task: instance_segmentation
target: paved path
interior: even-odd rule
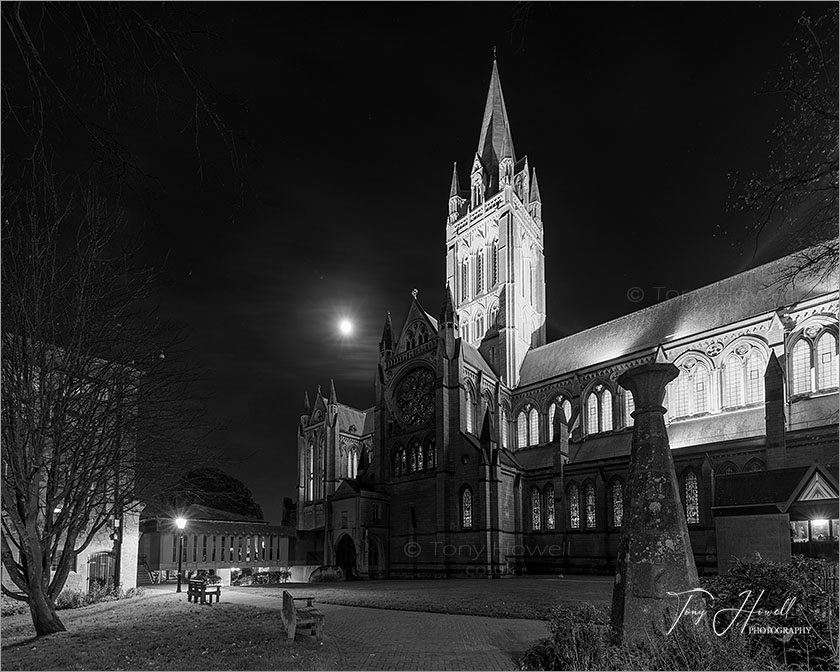
[[[318,608],[325,616],[325,644],[335,650],[339,669],[349,670],[515,670],[515,661],[534,642],[548,635],[547,627],[541,621],[427,613],[320,604]],[[223,601],[280,610],[281,599],[257,595],[246,590],[224,589]]]

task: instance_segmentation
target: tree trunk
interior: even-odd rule
[[[60,619],[57,615],[55,605],[46,595],[41,587],[37,585],[34,589],[30,589],[29,598],[29,606],[37,637],[67,630]]]

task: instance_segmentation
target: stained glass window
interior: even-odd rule
[[[698,362],[694,369],[693,376],[693,390],[694,394],[693,403],[693,413],[704,413],[708,411],[709,372],[707,367],[703,362]]]
[[[473,433],[474,429],[474,402],[471,390],[468,388],[466,391],[466,431],[469,433]]]
[[[417,466],[418,470],[424,470],[424,452],[420,445],[416,443],[414,450],[418,451],[417,452]]]
[[[803,340],[799,340],[793,348],[792,359],[792,394],[803,394],[811,391],[810,372],[810,347],[807,341]]]
[[[469,529],[472,525],[472,494],[470,488],[464,488],[461,496],[462,514],[462,526]]]
[[[598,415],[598,398],[595,393],[591,393],[587,400],[587,431],[592,434],[599,432]]]
[[[690,524],[699,524],[699,493],[697,476],[692,472],[688,472],[685,478],[684,486],[685,488],[685,509],[687,522]]]
[[[570,528],[576,529],[580,529],[580,510],[579,489],[575,484],[569,485],[568,494],[569,520]]]
[[[748,355],[746,361],[746,403],[751,404],[764,403],[764,376],[765,366],[764,359],[758,349],[753,348]]]
[[[436,444],[436,440],[434,435],[427,440],[426,451],[426,467],[429,469],[434,469],[436,460],[435,450]]]
[[[594,528],[596,525],[595,492],[594,486],[590,483],[585,488],[586,526],[588,528]]]
[[[524,410],[517,415],[517,447],[521,448],[527,446],[527,420]]]
[[[601,395],[601,431],[611,431],[613,428],[613,421],[612,394],[609,389],[604,389]]]
[[[483,251],[479,251],[476,258],[476,294],[479,294],[483,292],[484,276],[484,255]]]
[[[532,529],[536,531],[541,530],[541,510],[540,493],[537,487],[533,487],[531,493],[532,524]]]
[[[537,445],[539,442],[539,415],[536,408],[532,408],[529,413],[529,445]]]
[[[723,369],[723,403],[725,408],[733,408],[743,405],[742,398],[741,383],[743,367],[739,358],[733,354],[729,356]]]
[[[632,415],[635,409],[634,397],[630,391],[625,391],[624,394],[625,416],[625,427],[632,427],[634,424],[634,419]]]
[[[612,498],[613,520],[613,525],[616,527],[621,527],[623,520],[623,489],[621,481],[614,481],[612,488]]]
[[[409,472],[415,472],[417,468],[416,451],[410,446],[408,453],[409,453],[408,457],[409,461]]]
[[[817,344],[817,388],[820,390],[829,389],[838,386],[837,347],[837,339],[833,334],[826,332],[820,338]]]
[[[544,494],[546,514],[546,530],[555,530],[555,501],[553,485],[549,483],[544,490]]]
[[[406,452],[404,448],[400,448],[400,472],[404,474],[407,472],[407,463]]]

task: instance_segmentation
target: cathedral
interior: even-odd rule
[[[363,411],[340,403],[333,382],[325,396],[319,387],[312,401],[307,394],[298,430],[297,564],[341,566],[349,578],[488,577],[541,573],[614,572],[622,521],[635,407],[631,394],[616,383],[623,371],[663,357],[679,368],[679,376],[667,387],[667,428],[696,565],[702,575],[724,570],[733,558],[789,559],[792,554],[838,558],[838,295],[836,279],[787,287],[771,281],[792,259],[784,258],[547,344],[542,201],[535,167],[515,150],[498,71],[494,62],[476,153],[464,189],[454,168],[446,218],[446,293],[439,314],[428,314],[414,294],[402,326],[386,318],[380,342],[374,406]]]

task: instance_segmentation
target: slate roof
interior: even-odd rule
[[[514,454],[516,460],[522,468],[527,470],[545,467],[550,468],[553,464],[552,452],[554,447],[551,443],[546,445],[519,449]]]
[[[477,369],[482,371],[494,381],[499,380],[482,354],[473,346],[462,340],[461,346],[465,362]]]
[[[791,260],[789,256],[654,305],[572,335],[528,352],[521,368],[519,386],[525,386],[614,359],[623,355],[655,348],[659,344],[675,338],[697,334],[755,316],[774,311],[780,307],[832,292],[837,290],[835,279],[827,279],[821,282],[799,283],[794,287],[785,288],[772,282]]]
[[[768,504],[786,501],[791,495],[793,490],[799,483],[810,467],[797,467],[735,474],[717,477],[715,481],[715,501],[714,506],[743,506],[759,504]]]
[[[339,428],[343,431],[349,431],[350,425],[355,425],[356,429],[353,433],[359,435],[366,433],[364,429],[367,418],[367,412],[339,403],[338,410]]]

